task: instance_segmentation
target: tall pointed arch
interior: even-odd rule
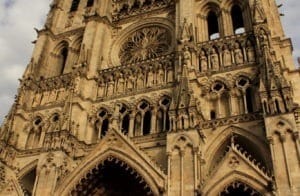
[[[72,191],[76,194],[76,190],[81,190],[86,183],[88,178],[98,173],[107,161],[111,163],[113,162],[118,165],[117,169],[128,174],[124,169],[128,168],[132,172],[139,178],[139,181],[143,182],[146,187],[147,193],[149,192],[154,195],[158,195],[165,187],[166,175],[141,151],[130,141],[123,134],[116,130],[110,129],[106,136],[101,141],[98,145],[85,159],[75,170],[64,179],[63,179],[65,183],[56,189],[55,195],[69,195]],[[94,187],[97,188],[98,186]]]

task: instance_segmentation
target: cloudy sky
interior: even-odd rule
[[[21,78],[23,72],[30,59],[33,46],[31,42],[36,39],[36,34],[33,27],[42,28],[51,0],[0,0],[0,105],[0,124],[12,104],[18,85],[18,78]],[[276,0],[285,5],[279,10],[286,15],[282,19],[287,36],[293,38],[294,48],[294,56],[300,56],[300,26],[299,22],[300,12],[300,0]]]

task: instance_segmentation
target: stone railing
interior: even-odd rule
[[[129,94],[141,93],[143,91],[151,89],[164,88],[173,84],[174,78],[174,54],[170,54],[153,59],[139,62],[139,63],[115,67],[99,71],[97,97],[102,99],[120,96],[120,95]]]
[[[162,9],[174,4],[173,0],[113,0],[113,21],[117,21],[128,18],[132,16],[136,16],[136,15],[152,11],[154,11]]]
[[[235,124],[245,122],[257,120],[261,120],[262,119],[262,115],[259,113],[251,113],[247,114],[235,116],[224,118],[207,121],[202,122],[199,124],[200,128],[201,129],[205,129],[214,128],[222,126]]]
[[[45,135],[44,143],[43,144],[43,148],[48,151],[62,150],[70,156],[73,157],[82,157],[86,155],[89,150],[91,150],[93,145],[89,145],[83,142],[77,141],[79,140],[68,131],[57,131],[55,132],[50,132]]]
[[[257,58],[255,40],[254,36],[252,32],[245,33],[231,36],[229,36],[204,42],[197,43],[197,60],[198,68],[199,72],[203,74],[208,72],[212,72],[225,71],[239,68],[246,65],[251,65],[257,63]]]
[[[67,73],[69,74],[64,74],[62,75],[49,78],[43,78],[39,80],[27,79],[24,80],[23,83],[27,90],[42,91],[49,91],[57,89],[64,88],[68,87],[72,85],[72,73]]]

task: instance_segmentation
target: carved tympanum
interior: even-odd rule
[[[145,27],[135,32],[129,37],[125,41],[122,45],[119,54],[120,60],[122,64],[128,64],[146,60],[158,57],[168,52],[170,48],[171,44],[171,32],[166,29],[162,27],[155,26],[151,27]]]

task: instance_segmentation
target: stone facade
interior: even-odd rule
[[[14,103],[1,128],[0,157],[0,195],[162,195],[175,196],[208,195],[266,195],[293,196],[300,195],[300,144],[299,140],[300,90],[300,72],[294,67],[291,41],[284,36],[275,0],[83,0],[53,0],[44,29],[39,30],[32,58],[21,80],[19,90]]]

